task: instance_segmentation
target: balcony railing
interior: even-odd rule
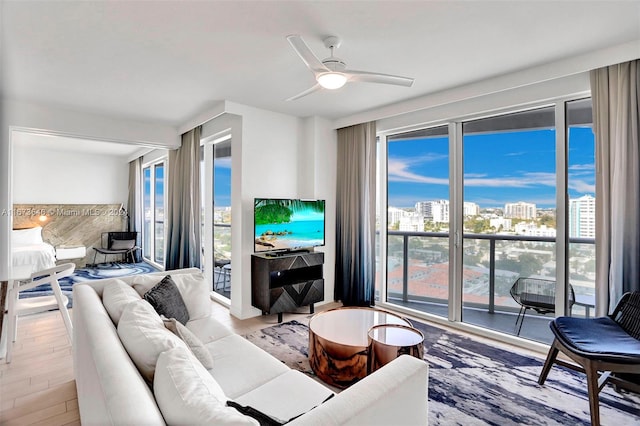
[[[547,250],[529,248],[525,245],[556,245],[556,237],[541,237],[514,235],[480,234],[464,234],[464,261],[473,257],[481,260],[473,266],[465,263],[464,268],[484,268],[488,270],[487,290],[488,296],[487,304],[464,299],[468,294],[463,291],[463,305],[486,309],[490,314],[496,311],[496,275],[498,261],[502,261],[503,267],[499,269],[503,278],[501,283],[502,297],[507,296],[504,291],[509,284],[507,278],[512,277],[511,285],[521,274],[546,276],[555,281],[555,252],[552,247]],[[389,241],[393,238],[403,238],[400,250],[397,241],[393,244],[396,250],[389,249],[388,258],[397,259],[401,250],[401,263],[392,270],[400,267],[402,276],[402,289],[400,293],[392,291],[388,286],[388,295],[400,298],[404,304],[411,301],[433,302],[446,304],[447,299],[431,295],[411,295],[411,289],[422,284],[418,282],[411,282],[410,271],[412,254],[420,253],[425,260],[425,266],[436,264],[448,264],[448,254],[449,234],[445,232],[422,232],[388,231]],[[570,255],[569,263],[582,267],[595,259],[595,238],[569,238],[570,252],[574,252],[573,256]],[[594,286],[592,273],[586,276],[584,271],[578,271],[575,267],[573,273],[570,273],[570,280],[573,284],[577,294],[592,295]],[[547,265],[530,271],[505,269],[504,264],[510,262],[512,267],[521,263],[520,255],[526,255],[540,264],[551,263],[552,267]],[[518,307],[499,304],[500,311],[517,311]],[[509,243],[524,245],[524,248],[508,247]],[[482,245],[483,241],[488,244],[488,254]],[[440,251],[427,250],[424,248],[434,248],[435,244]],[[480,254],[468,255],[466,252],[480,251]],[[415,244],[410,244],[412,239],[419,239]],[[575,286],[574,277],[581,285]],[[392,268],[388,267],[388,278]],[[425,240],[431,240],[431,247],[428,241],[425,245]],[[433,286],[435,283],[425,283]],[[500,244],[504,246],[496,249]],[[590,247],[579,246],[585,244]],[[497,253],[501,256],[498,260]]]

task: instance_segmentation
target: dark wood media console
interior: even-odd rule
[[[282,313],[292,311],[302,306],[310,305],[310,312],[314,313],[314,303],[324,301],[324,283],[323,274],[324,252],[303,252],[276,256],[267,254],[253,254],[251,263],[252,279],[252,305],[262,311],[263,315],[278,313],[278,322],[282,322]]]

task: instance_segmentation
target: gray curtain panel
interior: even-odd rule
[[[596,146],[596,313],[601,316],[611,311],[624,292],[640,290],[640,158],[639,150],[640,105],[640,61],[637,60],[590,71],[593,106],[593,118]]]
[[[338,130],[337,174],[336,253],[335,300],[341,300],[346,306],[369,306],[374,304],[375,280],[375,203],[376,189],[375,184],[376,162],[376,130],[375,121]]]
[[[201,207],[200,184],[200,143],[201,127],[198,127],[182,135],[182,143],[180,148],[169,152],[168,169],[168,186],[166,216],[167,235],[165,269],[170,270],[191,267],[201,267]]]

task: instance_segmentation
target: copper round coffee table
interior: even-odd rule
[[[372,308],[356,307],[348,307],[328,310],[314,315],[309,321],[309,357],[311,368],[320,379],[326,383],[341,388],[345,388],[366,376],[367,372],[368,332],[373,326],[383,324],[395,324],[411,326],[410,322],[396,314]]]
[[[384,324],[373,326],[368,333],[369,350],[368,357],[368,373],[371,373],[402,355],[406,354],[415,357],[419,359],[423,359],[424,353],[424,336],[422,332],[412,327],[398,324]]]

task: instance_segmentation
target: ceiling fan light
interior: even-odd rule
[[[327,89],[332,89],[330,90],[338,89],[345,85],[347,81],[347,77],[343,73],[335,72],[329,72],[321,74],[317,77],[317,82],[323,87]]]

